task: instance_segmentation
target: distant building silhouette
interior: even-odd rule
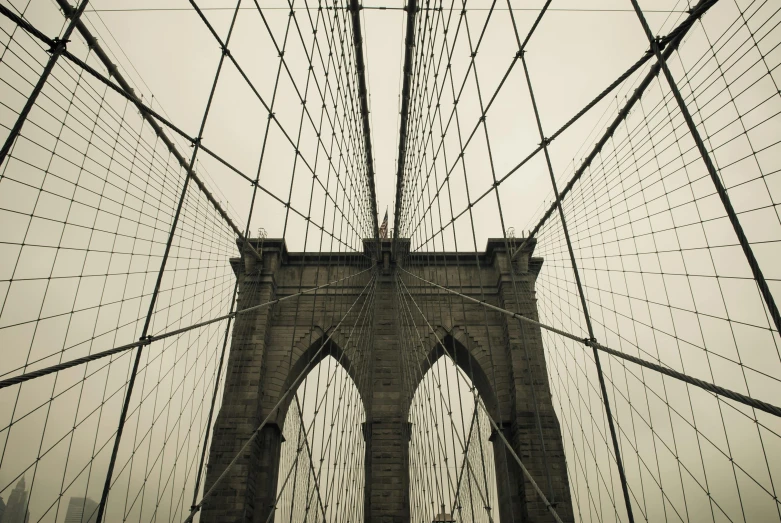
[[[3,516],[2,523],[28,523],[29,517],[27,510],[28,493],[25,487],[25,479],[24,475],[17,483],[10,495]]]
[[[65,523],[95,523],[97,520],[97,513],[98,503],[86,497],[71,497],[69,503],[65,518]]]
[[[456,523],[455,519],[452,515],[448,513],[443,512],[434,517],[433,523]]]

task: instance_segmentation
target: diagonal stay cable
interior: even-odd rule
[[[321,102],[323,102],[323,111],[321,115],[325,117],[332,130],[336,130],[335,123],[339,124],[339,128],[343,139],[346,131],[354,141],[357,137],[356,132],[358,124],[353,115],[358,111],[357,102],[352,98],[353,90],[341,89],[341,83],[337,87],[337,99],[341,93],[344,109],[352,100],[354,110],[343,116],[341,120],[336,112],[331,116],[330,112],[326,110],[326,94],[330,95],[330,103],[334,103],[334,112],[338,106],[330,81],[329,72],[325,71],[326,84],[322,87],[316,75],[311,76]],[[338,23],[338,17],[335,12],[334,19],[330,21],[331,38],[328,42],[328,54],[330,62],[336,46],[335,31],[338,29],[341,52],[337,53],[340,57],[337,62],[347,61],[350,49],[345,52],[344,44],[347,39],[346,28]],[[283,51],[280,55],[281,63],[293,85],[293,89],[303,106],[302,111],[307,117],[314,131],[316,126],[311,114],[306,105],[306,101],[297,84]],[[280,50],[269,24],[257,0],[253,1],[271,40],[278,54]],[[300,39],[303,45],[303,36],[296,17],[292,3],[288,2],[292,20]],[[351,83],[346,65],[336,67],[336,77],[344,72],[348,87]],[[360,163],[358,159],[354,158],[355,154],[360,148],[355,148],[349,157],[349,161],[356,171]],[[317,50],[321,65],[325,66],[319,40],[316,37],[313,43]],[[314,67],[314,53],[309,51],[304,46],[303,51],[310,66]],[[320,132],[316,131],[318,148],[327,151]],[[336,143],[339,159],[343,157],[345,144]],[[328,153],[329,165],[333,169],[333,159],[338,155]],[[346,173],[348,181],[352,184],[351,168]],[[346,190],[343,182],[337,176],[337,184]],[[310,23],[313,34],[317,33],[309,15]],[[356,212],[352,202],[348,202],[349,209]],[[352,126],[344,127],[351,122]],[[317,9],[321,14],[323,9]],[[352,120],[346,117],[353,116]],[[357,78],[352,81],[357,83]],[[361,209],[366,214],[366,209]]]
[[[490,109],[513,69],[518,62],[522,53],[544,14],[548,10],[546,5],[541,11],[525,38],[523,43],[519,43],[520,49],[514,56],[504,75],[491,96],[456,156],[458,158],[464,153],[487,116]],[[578,120],[598,103],[617,86],[629,77],[652,57],[649,51],[637,62],[559,129],[550,139],[552,141]],[[541,151],[542,147],[538,146],[533,152],[518,164],[499,180],[497,185],[500,184]],[[435,160],[444,146],[444,137],[450,127],[456,111],[455,107],[451,110],[439,144],[434,154]],[[475,66],[473,54],[468,69],[455,98],[456,103],[461,96],[465,88],[469,72]],[[453,165],[449,168],[441,186],[437,187],[440,192],[446,182],[459,162],[455,161]],[[430,99],[428,104],[436,106],[434,114],[441,114],[440,105],[442,93],[440,92],[435,103]],[[489,194],[493,190],[493,186],[473,202],[476,203]],[[664,44],[674,36],[675,31],[663,39]],[[426,140],[430,142],[432,137],[430,132],[424,134],[428,136]],[[464,214],[469,209],[464,209],[456,218]],[[481,40],[486,28],[484,26],[481,32]],[[420,221],[416,225],[416,230],[420,225]],[[428,210],[421,217],[421,221],[426,214]],[[489,10],[495,10],[492,6]]]
[[[530,239],[533,238],[558,207],[558,202],[564,199],[576,183],[590,166],[619,126],[628,116],[635,104],[640,101],[643,94],[660,72],[662,68],[661,63],[657,62],[650,69],[621,110],[574,174],[560,192],[559,196],[551,205],[524,241],[519,247],[517,252],[524,248]],[[677,49],[693,23],[707,12],[718,0],[702,0],[695,9],[691,12],[690,16],[668,35],[669,44],[664,47],[662,55],[665,59],[670,57]],[[545,145],[549,145],[553,138],[549,138],[545,141]],[[542,143],[538,149],[542,151]]]
[[[218,384],[227,350],[232,319],[228,318],[225,328],[225,334],[209,412],[206,431],[205,431],[192,499],[191,505],[195,504],[201,487],[201,483],[204,478],[203,469],[206,462],[208,443],[212,425],[214,421],[213,417],[219,390]],[[267,119],[263,140],[251,197],[249,209],[247,215],[245,234],[248,236],[255,206],[260,178],[265,156],[271,123],[271,119]],[[282,64],[280,59],[276,75],[270,110],[272,112],[276,102]],[[239,281],[237,277],[233,292],[233,301],[229,312],[233,312],[233,308],[237,303]],[[290,21],[288,18],[285,34],[285,42],[282,46],[286,47],[287,41],[287,35],[290,25]]]
[[[557,512],[526,467],[504,435],[499,427],[493,419],[481,398],[479,404],[485,413],[493,429],[502,441],[505,447],[510,453],[521,469],[524,475],[531,485],[547,509],[558,523],[563,523]],[[401,278],[396,278],[404,287],[407,294],[415,305],[432,334],[440,345],[445,346],[426,316],[422,312],[417,302],[414,298],[404,282]],[[457,376],[469,386],[469,381],[463,370],[457,365],[451,355],[446,350],[446,354],[450,357],[454,364],[457,371]],[[427,281],[420,278],[400,267],[398,269],[420,280]],[[485,305],[488,304],[467,296],[463,296],[469,299]],[[512,312],[516,317],[525,318]],[[433,282],[427,282],[430,284],[436,286]],[[497,307],[500,311],[504,310]]]
[[[467,478],[473,478],[480,498],[484,505],[487,505],[486,495],[480,487],[478,479],[473,467],[468,458],[469,445],[471,438],[471,430],[466,442],[462,441],[456,425],[452,418],[452,399],[448,398],[448,402],[442,392],[442,387],[441,378],[437,377],[432,374],[433,382],[439,394],[441,407],[447,408],[448,412],[448,420],[452,429],[452,433],[455,437],[465,458],[459,475],[457,483],[461,481],[461,474],[465,470],[471,475]],[[412,311],[406,298],[404,298],[401,288],[398,284],[401,280],[397,277],[397,293],[403,300],[405,306],[404,311],[408,314],[404,316],[408,318],[407,329],[414,331],[421,349],[421,353],[425,356],[426,362],[429,368],[433,368],[434,364],[429,358],[429,356],[425,351],[423,340],[414,322]],[[418,374],[421,381],[424,377],[423,372],[418,361]],[[449,468],[446,469],[448,485],[452,487]],[[478,403],[479,394],[473,389],[473,396],[475,403]],[[406,292],[410,300],[415,301],[413,297],[405,287]],[[440,450],[442,447],[442,442],[438,438],[434,438],[438,441]],[[495,521],[489,512],[488,517],[491,522]],[[444,411],[440,418],[444,425]],[[457,487],[454,501],[457,500]],[[477,410],[473,414],[473,418],[476,416]],[[432,414],[436,421],[436,413]],[[426,432],[432,431],[427,428]],[[485,485],[486,489],[487,492],[487,485]]]
[[[350,313],[358,301],[366,292],[369,287],[376,283],[376,278],[373,274],[372,277],[355,300],[350,306],[337,325],[328,334],[321,345],[313,356],[312,359],[293,381],[280,397],[276,404],[271,408],[266,416],[227,466],[220,476],[216,478],[210,489],[203,494],[200,501],[192,506],[189,515],[184,521],[184,523],[190,523],[202,507],[204,502],[210,497],[217,487],[244,453],[279,407],[307,374],[312,366],[312,363],[329,343],[333,334],[339,331],[345,319]],[[352,330],[346,345],[347,347],[352,339]],[[366,302],[364,299],[364,306]]]
[[[279,492],[274,500],[274,504],[266,519],[266,523],[270,522],[272,517],[275,515],[277,506],[282,498],[286,493],[286,488],[292,474],[297,468],[301,453],[305,446],[308,454],[308,460],[311,465],[311,454],[309,450],[308,440],[304,434],[295,450],[296,456],[284,477],[281,487],[278,488]],[[303,431],[304,427],[302,418],[302,412],[299,406],[298,409],[298,420],[300,424],[300,430]],[[325,509],[323,508],[322,510],[325,518]],[[298,406],[298,398],[296,395],[296,402]],[[320,505],[322,509],[323,506],[321,500]],[[318,499],[319,497],[319,489],[318,491]],[[280,463],[280,470],[282,466]]]
[[[348,280],[372,270],[372,268],[368,268],[360,272],[334,281],[293,294],[221,316],[161,334],[148,336],[142,340],[127,344],[79,358],[60,364],[27,373],[0,381],[0,389],[5,388],[40,377],[126,351],[137,347],[149,345],[154,342],[196,329],[265,307],[272,306],[278,303],[323,289]]]
[[[15,123],[8,135],[0,151],[0,165],[4,162],[8,155],[14,142],[21,132],[23,126],[26,121],[29,114],[36,102],[38,96],[47,82],[60,56],[64,54],[67,44],[72,33],[76,28],[87,5],[90,0],[82,0],[77,9],[73,10],[70,22],[61,37],[54,38],[51,42],[50,57],[29,97],[28,97],[24,106],[19,113]],[[4,11],[11,11],[4,7]]]
[[[719,197],[740,244],[766,305],[777,331],[781,331],[781,313],[776,305],[774,297],[768,285],[741,223],[736,213],[726,188],[702,139],[686,103],[667,64],[667,58],[662,54],[658,40],[654,37],[639,5],[635,0],[631,0],[657,60],[656,65],[661,68],[687,125],[691,136],[695,142]]]
[[[78,57],[65,50],[62,55],[87,72],[96,79],[135,104],[144,119],[150,125],[188,174],[234,232],[255,255],[259,257],[247,240],[245,236],[206,187],[203,182],[165,133],[158,122],[163,124],[191,144],[198,144],[199,149],[227,168],[253,185],[305,220],[310,221],[316,227],[324,231],[324,226],[311,220],[303,213],[260,184],[254,179],[227,161],[196,138],[191,136],[146,105],[134,94],[133,90],[116,69],[89,30],[85,27],[79,31],[110,73],[117,81],[118,85]],[[0,4],[0,13],[11,20],[47,45],[54,45],[55,41],[47,36],[4,6]],[[282,130],[289,142],[294,145],[290,136],[282,128],[275,116],[270,116]],[[71,8],[64,0],[58,0],[67,14]],[[342,244],[342,239],[334,237],[333,232],[323,231]],[[327,189],[323,187],[336,207],[340,208]],[[311,172],[315,174],[313,169],[302,156],[302,160]],[[347,225],[353,227],[352,222]]]
[[[670,368],[641,359],[610,348],[592,340],[581,338],[568,332],[539,322],[527,317],[458,292],[425,279],[407,271],[402,268],[398,268],[403,272],[427,284],[456,295],[495,311],[512,317],[580,343],[586,346],[631,362],[666,375],[716,394],[779,417],[781,417],[781,407],[754,398],[693,377]]]
[[[312,456],[311,448],[307,437],[303,438],[306,449],[308,463],[311,476],[314,480],[314,484],[313,491],[317,493],[317,500],[324,519],[326,518],[326,510],[322,500],[321,491],[318,478],[315,472]],[[294,397],[299,416],[300,429],[304,429],[303,416],[303,410],[299,399],[298,394],[294,394]],[[307,501],[307,507],[309,504],[307,499]]]
[[[98,41],[79,18],[74,25],[81,35],[112,77],[116,80],[116,84],[82,60],[74,55],[63,46],[62,55],[113,90],[133,103],[138,109],[143,119],[148,123],[192,179],[225,221],[245,244],[246,240],[239,229],[197,175],[158,123],[158,120],[192,144],[195,140],[148,106],[144,105],[102,48]],[[0,13],[14,22],[20,27],[46,44],[55,47],[57,40],[48,37],[28,22],[14,13],[5,6],[0,5]],[[65,0],[56,0],[67,17],[74,18],[76,10]]]
[[[333,370],[328,377],[324,387],[325,391],[316,402],[314,409],[316,413],[320,411],[323,406],[323,402],[327,400],[327,393],[337,376],[338,369],[341,367],[349,372],[354,360],[348,361],[346,368],[343,361],[347,351],[342,351],[339,355]],[[364,314],[362,309],[355,323],[363,316],[363,320],[357,337],[359,340],[363,339],[364,329],[370,316],[369,311],[374,311],[375,289],[373,289],[371,294],[367,301],[370,305],[364,309],[368,312]],[[308,427],[305,427],[303,435],[304,440],[308,441],[309,435],[315,425],[316,417],[313,418]],[[349,380],[343,380],[339,393],[340,398],[343,396],[347,387]],[[280,492],[276,499],[277,503],[281,497],[285,487],[289,478],[286,477],[281,487],[279,487]],[[345,402],[340,402],[333,415],[335,419]],[[298,393],[295,394],[296,403],[299,404]],[[268,522],[274,513],[274,509],[270,512]],[[323,477],[319,474],[314,474],[314,478]],[[327,508],[328,497],[326,497],[326,502],[325,507]],[[314,357],[311,361],[318,361]],[[331,435],[329,434],[329,443],[331,440]]]
[[[258,100],[269,113],[269,118],[273,119],[286,139],[294,149],[297,158],[300,158],[306,168],[315,178],[326,193],[330,195],[330,193],[316,174],[315,168],[303,155],[297,146],[295,141],[288,131],[283,127],[274,114],[270,111],[270,107],[234,56],[230,52],[227,41],[224,41],[217,33],[212,25],[194,0],[190,0],[190,3],[206,26],[221,48],[225,57],[233,64],[237,71]],[[302,110],[305,115],[309,116],[310,123],[314,124],[310,113],[305,104],[305,100],[298,91],[298,86],[293,82],[299,99],[302,103]],[[321,136],[318,133],[317,137],[318,147],[325,149],[325,145]],[[329,156],[328,162],[333,166],[333,159]],[[337,205],[336,201],[331,196],[330,198],[335,205]],[[216,159],[227,165],[223,160],[213,156]],[[308,221],[308,216],[301,216]],[[286,70],[287,66],[283,59]],[[231,169],[238,172],[235,168]],[[349,222],[348,225],[353,226]],[[290,207],[288,202],[287,206]]]
[[[187,175],[182,182],[180,195],[158,272],[152,297],[150,301],[147,315],[142,328],[140,339],[146,339],[148,335],[156,309],[157,301],[167,266],[170,254],[184,204],[187,197],[190,179],[189,172],[193,169],[200,147],[202,135],[212,108],[215,95],[225,60],[225,55],[221,55],[219,60],[213,78],[209,95],[200,122],[197,140],[194,144],[193,151],[187,164]],[[119,418],[118,428],[108,466],[100,503],[98,508],[96,522],[102,523],[110,493],[111,481],[121,442],[130,402],[133,393],[144,346],[139,346],[135,354],[131,375],[128,381],[122,409]],[[229,41],[233,33],[238,15],[238,8],[241,4],[241,0],[238,1],[225,39]]]
[[[629,114],[632,108],[653,80],[660,73],[660,67],[656,63],[640,83],[626,103],[625,107],[607,129],[600,140],[567,185],[561,191],[562,200],[575,183],[579,179],[620,124]],[[545,140],[548,145],[552,142],[614,90],[618,86],[629,78],[653,57],[653,53],[647,51],[643,56],[560,128]],[[692,10],[690,16],[660,41],[666,57],[670,56],[677,48],[693,24],[713,6],[717,0],[705,0],[696,8]],[[539,144],[536,148],[498,180],[495,185],[500,185],[530,161],[538,154],[543,151],[543,144]],[[468,207],[458,213],[422,245],[415,250],[420,249],[460,217],[469,211]],[[555,200],[528,238],[533,236],[556,209]],[[472,202],[472,207],[494,191],[494,185],[486,190]],[[442,186],[438,187],[437,192],[443,190],[444,182]],[[479,120],[475,126],[476,130],[481,123]],[[525,242],[518,248],[523,248]]]

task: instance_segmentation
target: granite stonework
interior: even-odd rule
[[[332,354],[354,379],[364,403],[367,418],[362,430],[366,441],[364,508],[365,523],[409,523],[409,405],[417,384],[402,379],[402,356],[398,335],[396,261],[426,279],[537,320],[534,284],[544,260],[533,257],[534,240],[510,260],[505,239],[490,240],[482,253],[408,254],[408,240],[365,240],[365,253],[289,253],[283,240],[251,240],[261,259],[249,252],[231,261],[239,281],[238,310],[354,275],[332,287],[239,315],[235,321],[221,408],[215,422],[205,486],[208,490],[262,421],[270,415],[268,422],[204,505],[200,518],[204,523],[265,522],[274,506],[282,439],[281,431],[290,399],[282,396],[309,364]],[[543,491],[552,499],[563,522],[574,521],[560,427],[553,408],[540,330],[475,303],[466,302],[407,276],[403,280],[432,326],[419,317],[415,325],[431,352],[419,358],[420,379],[432,362],[447,352],[472,379],[504,438],[492,434],[500,517],[502,522],[553,522],[503,441],[508,441]],[[370,350],[356,350],[356,334],[349,329],[367,312],[371,312]],[[373,274],[377,279],[373,300],[364,291]],[[534,397],[538,403],[542,440],[534,407]]]

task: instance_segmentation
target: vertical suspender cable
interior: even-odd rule
[[[590,340],[595,341],[595,336],[578,268],[557,185],[540,117],[523,51],[521,51],[521,59],[534,111],[546,161],[557,205],[558,212],[566,242],[580,300]],[[609,428],[624,499],[628,520],[633,523],[634,519],[625,472],[608,395],[600,359],[597,349],[593,347],[593,353],[602,397]]]
[[[151,297],[148,311],[140,339],[146,338],[148,334],[168,259],[191,177],[189,173],[193,169],[200,146],[200,139],[207,121],[219,78],[227,53],[227,46],[234,28],[241,0],[238,0],[231,24],[215,75],[194,148],[184,180],[176,211],[172,223],[154,289]],[[101,523],[104,516],[114,468],[132,394],[143,349],[143,345],[137,349],[132,371],[125,396],[107,472],[104,486],[97,514],[96,523]]]

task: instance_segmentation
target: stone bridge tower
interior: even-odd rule
[[[365,271],[331,291],[308,294],[238,316],[235,322],[222,404],[215,425],[205,486],[208,490],[260,423],[271,413],[269,422],[204,505],[201,516],[202,522],[265,522],[272,509],[276,493],[283,424],[291,395],[274,410],[282,395],[332,333],[319,358],[335,355],[351,375],[358,368],[369,369],[372,380],[355,381],[365,406],[365,523],[406,523],[410,521],[408,455],[409,429],[407,414],[414,391],[402,382],[396,311],[396,253],[403,253],[409,240],[382,240],[378,250],[377,240],[365,240],[365,253],[290,253],[283,240],[252,240],[263,261],[249,255],[231,260],[239,281],[239,310]],[[459,301],[459,307],[443,307],[449,296],[409,277],[404,279],[411,294],[424,310],[441,311],[426,315],[436,333],[421,319],[415,326],[430,348],[429,355],[420,356],[423,372],[447,351],[473,381],[497,425],[538,484],[555,503],[558,514],[566,523],[573,518],[560,426],[553,409],[540,331],[474,303]],[[459,277],[461,292],[537,319],[534,283],[544,260],[533,257],[534,241],[510,261],[503,239],[489,240],[485,253],[446,253],[399,256],[405,266],[412,267],[422,277],[453,288]],[[492,434],[501,522],[544,522],[553,521],[499,437]],[[372,346],[368,356],[362,356],[350,346],[349,333],[333,330],[352,304],[356,305],[344,320],[347,325],[367,298],[359,296],[373,273],[376,277]],[[532,395],[536,393],[551,487],[548,482]],[[520,292],[513,293],[513,279]]]

